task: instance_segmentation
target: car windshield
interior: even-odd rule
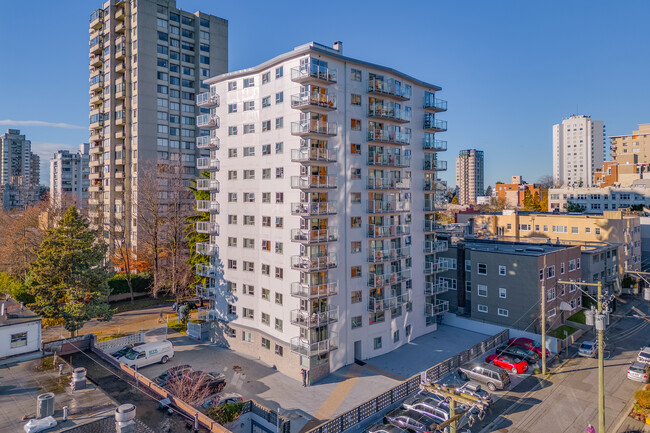
[[[646,358],[650,358],[650,352],[642,352],[641,351],[640,356]]]
[[[130,360],[134,360],[137,356],[139,352],[132,350],[134,349],[128,349],[130,350],[126,353],[125,358]]]
[[[632,365],[629,369],[631,372],[640,373],[644,373],[644,369],[640,367]]]

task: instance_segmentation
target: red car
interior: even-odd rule
[[[504,369],[509,370],[514,373],[522,373],[528,371],[528,364],[524,361],[518,358],[513,357],[509,355],[498,355],[494,354],[486,357],[485,361],[488,363],[492,363],[497,366]]]
[[[508,345],[522,346],[531,350],[537,353],[541,358],[542,354],[542,349],[541,344],[531,339],[527,338],[512,338],[508,340]],[[546,358],[548,359],[550,356],[550,351],[546,348]]]

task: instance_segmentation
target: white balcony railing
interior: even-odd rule
[[[212,244],[204,242],[199,242],[197,243],[196,244],[196,250],[197,254],[208,255],[210,256],[218,254],[219,249],[217,245]]]
[[[410,202],[406,200],[395,201],[373,200],[368,200],[368,213],[388,213],[405,212],[410,211]]]
[[[443,259],[444,258],[440,258],[436,261],[429,261],[425,262],[424,273],[427,274],[432,274],[446,271],[450,270],[448,261]]]
[[[197,264],[196,265],[196,274],[202,277],[215,277],[217,273],[217,267],[213,266],[208,263],[199,263]]]
[[[337,187],[336,179],[334,176],[320,175],[307,175],[303,176],[291,176],[291,187],[295,189],[304,189],[325,188],[329,188],[329,189]]]
[[[330,281],[323,284],[312,284],[312,285],[295,282],[291,284],[291,295],[299,298],[306,299],[321,298],[336,295],[338,292],[338,281]]]
[[[449,311],[449,301],[437,300],[435,304],[425,304],[425,316],[429,317],[439,315]]]
[[[305,120],[303,121],[291,123],[291,133],[294,135],[307,135],[311,134],[331,136],[335,136],[337,133],[337,124],[334,122],[329,122],[317,120]]]
[[[368,312],[377,312],[399,307],[399,306],[409,302],[411,302],[411,292],[409,291],[405,293],[400,295],[382,299],[370,297],[368,304]]]
[[[446,292],[449,290],[449,286],[447,280],[440,280],[436,283],[432,282],[425,282],[425,295],[434,295]]]
[[[324,326],[338,321],[338,306],[329,306],[328,310],[321,312],[311,312],[303,310],[292,310],[290,314],[290,322],[295,325],[308,328]]]
[[[301,202],[295,203],[295,202],[291,204],[291,213],[295,215],[306,216],[331,215],[337,213],[337,207],[335,202]]]
[[[317,148],[302,148],[298,149],[292,149],[291,154],[291,160],[294,162],[336,162],[337,158],[335,153],[327,149]]]
[[[219,235],[220,227],[218,223],[209,221],[196,221],[196,230],[198,233],[215,235]]]
[[[290,342],[291,346],[291,352],[299,354],[308,357],[325,354],[338,348],[338,335],[333,332],[329,332],[329,338],[316,342],[311,342],[308,340],[301,337],[293,337]]]
[[[393,237],[399,236],[406,235],[410,234],[410,225],[379,225],[369,224],[367,236],[370,238]]]
[[[410,257],[411,251],[410,247],[403,247],[401,248],[393,248],[378,250],[370,249],[368,255],[368,261],[376,263],[379,262],[399,260],[405,258]]]
[[[216,158],[208,157],[197,158],[197,169],[202,170],[211,170],[220,171],[220,160]]]
[[[291,81],[302,82],[311,80],[315,80],[326,83],[337,83],[337,70],[328,68],[312,62],[308,62],[297,67],[291,69]]]
[[[439,253],[444,252],[448,250],[448,242],[446,241],[425,241],[424,252],[428,254],[433,253]]]
[[[296,270],[305,271],[309,272],[334,268],[337,266],[337,257],[335,253],[328,253],[326,256],[318,257],[291,256],[291,267]]]
[[[219,192],[220,188],[220,184],[218,180],[214,179],[209,179],[201,178],[196,180],[196,189],[200,191],[208,191]]]
[[[197,211],[204,212],[219,213],[220,211],[220,206],[219,202],[210,200],[198,200],[197,199],[196,204]]]
[[[332,227],[330,228],[313,230],[309,229],[291,229],[291,240],[296,242],[309,243],[317,243],[332,242],[338,239],[338,227]]]
[[[411,178],[377,178],[369,177],[367,183],[368,189],[382,189],[386,190],[405,189],[411,189]]]
[[[370,273],[368,279],[368,287],[382,287],[386,285],[392,284],[396,284],[401,282],[406,281],[411,279],[411,269],[404,269],[404,270],[396,272],[381,274]]]

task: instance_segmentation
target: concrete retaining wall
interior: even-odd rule
[[[74,337],[66,339],[51,341],[43,344],[43,351],[44,355],[49,355],[55,353],[60,356],[66,355],[90,349],[91,345],[91,340],[95,335],[84,335],[82,336]]]

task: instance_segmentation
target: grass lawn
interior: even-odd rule
[[[586,322],[585,317],[584,310],[580,310],[568,318],[566,320],[581,324],[585,324]]]
[[[179,323],[177,319],[173,321],[169,321],[167,324],[168,327],[178,332],[185,334],[186,332],[186,327]]]
[[[123,337],[127,335],[126,334],[120,333],[116,334],[114,334],[101,337],[100,336],[97,340],[97,342],[101,342],[110,340]]]
[[[135,299],[133,303],[130,302],[130,300],[117,302],[112,304],[111,303],[111,307],[117,309],[116,313],[120,313],[128,311],[137,310],[144,308],[165,304],[167,304],[174,301],[174,299],[166,298],[160,298],[156,299],[147,297],[145,298]]]
[[[560,339],[564,339],[565,335],[564,331],[566,331],[566,335],[568,336],[572,334],[577,331],[577,329],[567,325],[561,325],[561,326],[550,332],[549,335]]]

